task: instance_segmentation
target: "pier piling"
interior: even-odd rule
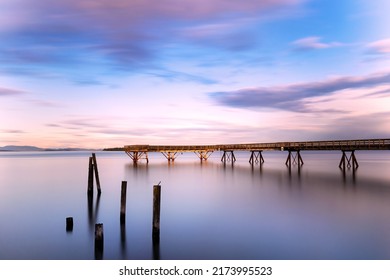
[[[102,193],[101,192],[100,182],[98,170],[96,157],[95,153],[92,153],[93,164],[95,176],[97,186],[98,194]]]
[[[231,162],[233,164],[236,160],[234,153],[234,151],[232,150],[224,150],[223,155],[221,159],[221,161],[225,164],[227,162]]]
[[[158,238],[159,240],[160,230],[160,215],[161,195],[161,185],[159,184],[153,186],[153,220],[152,231],[153,239],[154,243]]]
[[[103,253],[104,243],[103,224],[101,223],[97,223],[99,224],[95,224],[95,258],[98,259],[102,259]]]
[[[258,163],[262,164],[264,163],[264,159],[262,155],[262,150],[258,151],[251,151],[251,155],[249,161],[249,162],[251,165],[258,164]]]
[[[66,220],[66,231],[69,232],[73,231],[73,217],[67,217]]]
[[[339,164],[339,168],[345,171],[347,166],[348,170],[349,169],[352,167],[353,170],[356,170],[359,166],[355,154],[355,150],[348,151],[346,150],[342,150],[342,157]],[[350,153],[348,157],[347,152],[349,152]]]
[[[125,223],[126,209],[126,201],[127,185],[127,181],[122,181],[121,190],[121,198],[120,215],[120,223],[123,224]]]
[[[285,164],[286,164],[290,169],[293,164],[297,164],[299,169],[304,163],[303,160],[300,154],[300,150],[288,150],[289,155],[288,153],[287,159]]]
[[[93,194],[93,158],[91,157],[89,157],[89,161],[88,178],[88,194]]]

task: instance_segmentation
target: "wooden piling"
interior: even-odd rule
[[[101,251],[103,250],[104,241],[103,224],[101,223],[97,223],[99,224],[95,224],[95,249],[97,249]]]
[[[92,153],[93,164],[95,176],[97,186],[98,194],[102,193],[101,192],[100,182],[98,170],[96,157],[95,153]]]
[[[359,165],[356,158],[354,149],[351,153],[352,162],[353,168],[353,170],[357,169],[359,166]]]
[[[285,164],[290,168],[291,168],[291,152],[292,151],[288,150],[288,154],[287,159]]]
[[[93,192],[93,158],[91,157],[89,157],[89,163],[88,180],[88,194],[92,194]]]
[[[125,223],[126,209],[126,199],[127,185],[127,181],[122,181],[121,190],[121,198],[120,215],[120,220],[121,224]]]
[[[71,217],[67,217],[66,220],[66,231],[69,232],[73,231],[73,218]]]
[[[153,238],[154,240],[159,237],[160,231],[160,214],[161,194],[161,185],[159,184],[153,186]]]

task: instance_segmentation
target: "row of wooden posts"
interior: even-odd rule
[[[159,243],[160,235],[160,224],[161,186],[161,182],[157,183],[159,184],[153,186],[153,211],[152,232],[153,244]],[[96,184],[98,193],[99,196],[101,194],[101,190],[98,170],[96,156],[94,152],[91,157],[89,157],[88,185],[87,191],[89,197],[93,195],[93,185],[94,187],[93,179],[95,173]],[[102,253],[104,245],[104,238],[103,223],[96,223],[95,226],[95,255],[97,251],[98,252]],[[127,181],[122,181],[121,186],[120,218],[121,225],[125,225],[126,211],[126,203],[127,185]],[[69,232],[73,231],[73,217],[66,217],[66,231]]]

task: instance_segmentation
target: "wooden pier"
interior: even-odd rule
[[[360,150],[390,150],[390,139],[366,139],[362,140],[342,140],[320,141],[290,142],[261,143],[239,144],[205,145],[130,145],[124,146],[125,153],[137,164],[139,160],[144,159],[149,163],[148,152],[160,152],[167,158],[168,162],[173,162],[180,153],[187,152],[192,152],[197,155],[201,162],[207,160],[214,151],[222,151],[223,155],[221,159],[223,163],[229,162],[234,163],[236,160],[234,153],[236,151],[249,151],[251,154],[249,161],[250,164],[260,164],[264,163],[263,151],[288,151],[286,165],[290,167],[295,164],[299,166],[303,165],[303,159],[301,155],[301,151],[342,151],[342,157],[339,166],[342,169],[353,167],[354,170],[359,166],[355,155],[355,151]]]

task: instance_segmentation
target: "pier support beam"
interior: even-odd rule
[[[304,164],[303,160],[300,154],[300,150],[288,150],[289,153],[285,164],[286,164],[290,169],[293,164],[297,164],[299,168]]]
[[[159,240],[160,232],[160,219],[161,199],[161,187],[160,182],[158,185],[154,185],[153,188],[153,214],[152,233],[153,241],[157,241]]]
[[[173,162],[174,162],[174,161],[178,155],[178,152],[173,152],[169,151],[167,152],[161,152],[166,158],[168,161],[168,163]]]
[[[258,151],[251,151],[251,155],[249,161],[249,162],[251,165],[258,164],[258,163],[262,164],[264,163],[264,159],[262,155],[262,150]]]
[[[202,150],[200,151],[195,151],[194,153],[198,156],[201,161],[201,162],[206,161],[213,152],[213,151]]]
[[[134,164],[137,164],[139,160],[144,159],[145,159],[148,164],[149,162],[148,158],[148,154],[147,152],[139,151],[125,151],[128,156],[132,159]]]
[[[222,155],[221,161],[224,163],[229,162],[234,163],[236,160],[234,153],[234,151],[230,150],[231,151],[224,150],[223,157]]]
[[[342,157],[339,164],[339,168],[343,170],[344,171],[346,170],[346,166],[349,170],[352,166],[353,170],[356,170],[359,166],[355,154],[355,150],[348,151],[346,150],[342,150]],[[348,156],[347,153],[350,153]]]

